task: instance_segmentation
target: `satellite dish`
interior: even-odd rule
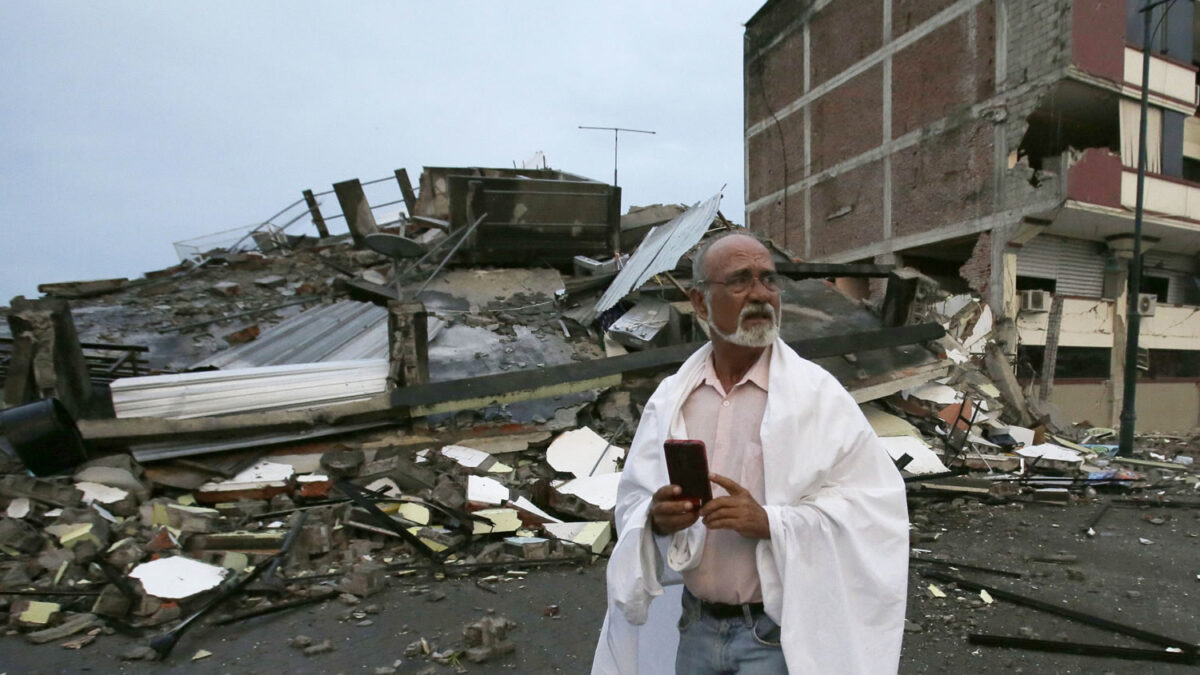
[[[364,238],[365,245],[372,250],[395,260],[421,257],[426,253],[426,247],[420,243],[402,236],[381,232],[367,234]]]

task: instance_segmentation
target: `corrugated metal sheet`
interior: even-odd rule
[[[366,399],[385,391],[388,363],[386,359],[297,364],[116,379],[111,385],[112,400],[117,418],[141,417],[187,418],[234,413],[317,407]]]
[[[595,306],[594,311],[597,315],[607,310],[654,275],[674,268],[679,259],[701,239],[716,216],[721,197],[720,192],[706,201],[689,209],[666,224],[652,229]]]
[[[138,462],[146,462],[250,448],[261,449],[275,445],[308,442],[321,438],[325,438],[388,425],[391,422],[376,422],[353,425],[341,425],[333,427],[321,427],[288,433],[186,443],[174,441],[152,444],[131,445],[130,453]]]
[[[1088,297],[1100,297],[1102,293],[1105,250],[1103,243],[1045,235],[1035,238],[1021,248],[1018,254],[1018,275],[1056,280],[1056,293]]]
[[[222,352],[194,364],[191,369],[208,368],[235,369],[288,364],[379,359],[387,359],[387,309],[373,304],[353,301],[343,301],[308,310],[288,319],[265,331],[254,341]]]
[[[1175,304],[1187,304],[1189,299],[1189,289],[1196,287],[1197,267],[1195,259],[1190,256],[1168,252],[1151,250],[1143,255],[1143,272],[1144,276],[1168,277],[1169,281],[1167,302]]]

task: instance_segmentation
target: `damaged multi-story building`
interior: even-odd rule
[[[1143,0],[768,0],[746,25],[744,58],[746,221],[751,230],[770,237],[806,261],[838,263],[867,262],[909,265],[958,292],[977,293],[995,317],[992,338],[1001,343],[1021,378],[1041,379],[1043,357],[1055,363],[1051,401],[1074,420],[1116,426],[1123,402],[1128,262],[1132,258],[1142,71]],[[1178,1],[1153,8],[1141,284],[1140,376],[1136,401],[1139,431],[1193,429],[1200,421],[1200,123],[1196,115],[1200,43],[1194,2]]]

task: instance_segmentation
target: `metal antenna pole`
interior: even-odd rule
[[[655,135],[656,131],[641,130],[625,128],[592,126],[585,126],[581,125],[577,128],[587,130],[598,130],[613,131],[614,135],[614,175],[613,186],[618,186],[618,156],[619,134],[621,131]]]
[[[613,185],[614,187],[618,185],[618,155],[619,133],[619,129],[614,129],[614,178]]]
[[[459,239],[430,276],[412,297],[417,298],[440,272],[445,265],[454,255],[462,244],[469,238],[471,234],[486,218],[488,214],[484,213],[473,223]]]
[[[1121,412],[1118,454],[1124,456],[1132,456],[1135,430],[1136,414],[1135,405],[1138,371],[1137,367],[1140,320],[1138,299],[1142,271],[1141,240],[1144,206],[1145,175],[1147,160],[1147,129],[1152,11],[1154,7],[1164,4],[1168,0],[1154,0],[1146,3],[1139,11],[1143,13],[1144,24],[1143,39],[1142,89],[1140,103],[1141,111],[1134,228],[1134,249],[1129,271],[1127,306],[1127,325],[1123,403]]]

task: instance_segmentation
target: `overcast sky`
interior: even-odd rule
[[[423,165],[508,167],[542,150],[551,167],[610,182],[612,171],[612,133],[578,130],[579,124],[655,130],[657,135],[621,134],[620,163],[623,211],[632,205],[703,200],[726,184],[723,210],[733,221],[743,221],[742,82],[742,27],[763,0],[424,2],[22,2],[0,1],[0,242],[0,305],[19,293],[34,298],[38,283],[140,275],[178,262],[172,243],[262,221],[310,189],[319,192],[342,180],[379,178],[406,167],[415,182]],[[332,196],[322,205],[327,214],[340,212]],[[316,233],[306,220],[294,226],[297,233]]]

